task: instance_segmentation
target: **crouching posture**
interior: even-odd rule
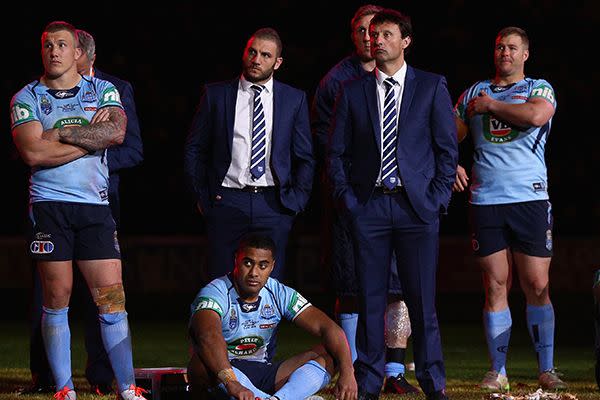
[[[274,264],[275,245],[270,238],[252,233],[241,240],[237,250],[233,272],[216,279],[200,290],[191,307],[190,331],[193,349],[188,371],[193,399],[226,397],[244,400],[253,400],[257,397],[283,400],[294,399],[303,399],[317,392],[328,384],[334,374],[340,372],[334,389],[337,400],[356,400],[357,388],[348,343],[341,328],[323,312],[312,305],[298,292],[270,277]],[[273,361],[274,338],[281,319],[287,319],[308,332],[321,338],[323,343],[283,361]]]

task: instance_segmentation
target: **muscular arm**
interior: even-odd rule
[[[467,108],[467,112],[469,116],[476,114],[490,113],[499,119],[509,124],[521,127],[538,127],[547,123],[554,114],[555,110],[553,106],[546,100],[540,97],[530,98],[526,103],[514,104],[507,103],[493,99],[489,95],[482,91],[479,96],[475,97],[469,101]]]
[[[193,337],[197,354],[208,370],[217,376],[220,371],[232,368],[227,355],[227,346],[222,334],[220,315],[211,310],[199,310],[194,314],[191,324],[191,330]],[[253,393],[242,385],[236,380],[231,380],[226,385],[228,393],[233,397],[239,399],[246,399],[250,400],[254,399]]]
[[[82,157],[89,152],[84,149],[74,145],[64,143],[51,139],[57,135],[57,129],[52,129],[44,132],[41,124],[37,121],[32,121],[17,126],[12,130],[13,140],[18,150],[20,155],[26,164],[31,167],[53,167],[61,165]]]
[[[124,111],[120,108],[115,106],[110,106],[98,110],[97,114],[103,112],[108,112],[108,120],[97,122],[93,119],[90,125],[82,126],[71,126],[58,129],[58,134],[61,142],[79,146],[89,151],[95,151],[102,150],[114,145],[121,144],[124,140],[127,122],[127,118]]]
[[[310,306],[297,317],[294,321],[297,325],[313,335],[320,337],[325,348],[333,357],[337,362],[339,370],[339,378],[336,386],[337,398],[342,399],[356,399],[357,385],[354,376],[354,371],[350,352],[347,340],[343,331],[337,324],[324,313],[314,306]]]

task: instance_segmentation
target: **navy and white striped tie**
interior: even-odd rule
[[[382,184],[389,189],[395,188],[398,184],[398,168],[396,156],[397,140],[397,119],[396,100],[393,88],[396,82],[392,77],[385,79],[386,90],[383,111],[383,138],[382,161],[382,167],[381,176]]]
[[[252,85],[251,87],[254,91],[254,104],[253,111],[252,134],[252,143],[250,169],[251,175],[255,181],[264,175],[265,171],[266,145],[266,124],[264,115],[264,111],[260,95],[265,86],[259,85]]]

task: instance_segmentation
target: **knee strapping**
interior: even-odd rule
[[[93,299],[98,308],[100,314],[105,314],[123,312],[125,311],[125,295],[123,285],[119,283],[114,285],[104,287],[94,288],[91,290]]]
[[[406,347],[408,338],[411,334],[411,326],[407,307],[403,301],[399,301],[388,304],[386,312],[386,321],[385,338],[386,346],[392,348]]]

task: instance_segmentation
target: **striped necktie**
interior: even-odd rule
[[[397,82],[391,77],[384,81],[386,89],[383,111],[383,141],[381,178],[383,185],[389,189],[395,188],[398,184],[398,168],[396,156],[397,142],[397,118],[396,101],[393,88]]]
[[[254,104],[253,111],[252,134],[252,142],[250,168],[251,175],[255,181],[264,175],[265,171],[266,143],[266,126],[263,107],[260,95],[265,87],[261,85],[252,85],[251,87],[254,91]]]

